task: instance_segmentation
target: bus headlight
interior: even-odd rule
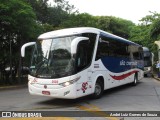
[[[68,86],[75,83],[76,82],[81,78],[80,77],[76,78],[72,80],[58,84],[64,87]]]

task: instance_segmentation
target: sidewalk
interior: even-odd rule
[[[27,86],[26,82],[25,84],[21,84],[13,85],[5,85],[7,86],[3,85],[0,85],[0,91],[5,90],[10,90],[22,88],[26,88]]]
[[[159,81],[160,81],[160,78],[158,78],[158,75],[154,74],[153,73],[153,78]]]
[[[9,90],[22,88],[26,88],[28,84],[28,78],[26,77],[22,77],[20,82],[19,80],[18,82],[18,79],[13,79],[13,81],[9,83],[13,83],[11,84],[6,84],[4,80],[0,82],[0,91],[5,90]]]

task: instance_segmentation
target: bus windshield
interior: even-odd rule
[[[152,62],[151,59],[152,55],[151,52],[147,51],[144,51],[144,67],[147,67],[152,66]]]
[[[33,51],[33,52],[30,69],[30,74],[35,77],[42,78],[58,78],[68,76],[73,74],[74,70],[74,58],[71,56],[73,56],[71,53],[71,44],[72,40],[76,38],[78,36],[70,36],[68,37],[64,37],[49,39],[42,40],[38,40]]]

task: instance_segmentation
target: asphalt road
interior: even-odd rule
[[[139,82],[137,86],[131,86],[131,85],[120,86],[122,87],[114,88],[106,91],[106,90],[102,98],[98,99],[93,99],[89,96],[74,100],[54,99],[54,98],[50,98],[51,97],[33,96],[28,93],[28,90],[27,87],[24,87],[25,88],[13,89],[13,90],[2,90],[0,91],[0,109],[1,111],[85,111],[89,113],[97,114],[91,111],[160,111],[160,81],[151,78],[145,78]],[[102,117],[98,119],[112,119],[113,120],[119,120],[119,119],[123,118],[123,117],[112,117],[113,118]],[[130,120],[133,119],[133,120],[138,119],[138,120],[141,120],[142,119],[142,117],[138,118],[137,116],[136,118],[132,118],[132,117],[124,117],[124,120]],[[86,118],[79,118],[80,116],[77,118],[76,119],[80,119],[82,120]],[[157,120],[160,119],[160,118],[154,117],[155,120]],[[152,117],[145,118],[150,120]],[[90,119],[93,119],[93,118],[90,118]],[[94,119],[96,119],[95,117]]]

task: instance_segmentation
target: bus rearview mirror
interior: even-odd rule
[[[71,53],[74,54],[76,53],[77,47],[79,42],[82,41],[88,41],[90,39],[87,37],[78,37],[74,39],[71,44]]]
[[[21,56],[24,57],[25,57],[25,48],[29,46],[35,45],[37,43],[35,42],[31,42],[24,44],[21,48]]]

